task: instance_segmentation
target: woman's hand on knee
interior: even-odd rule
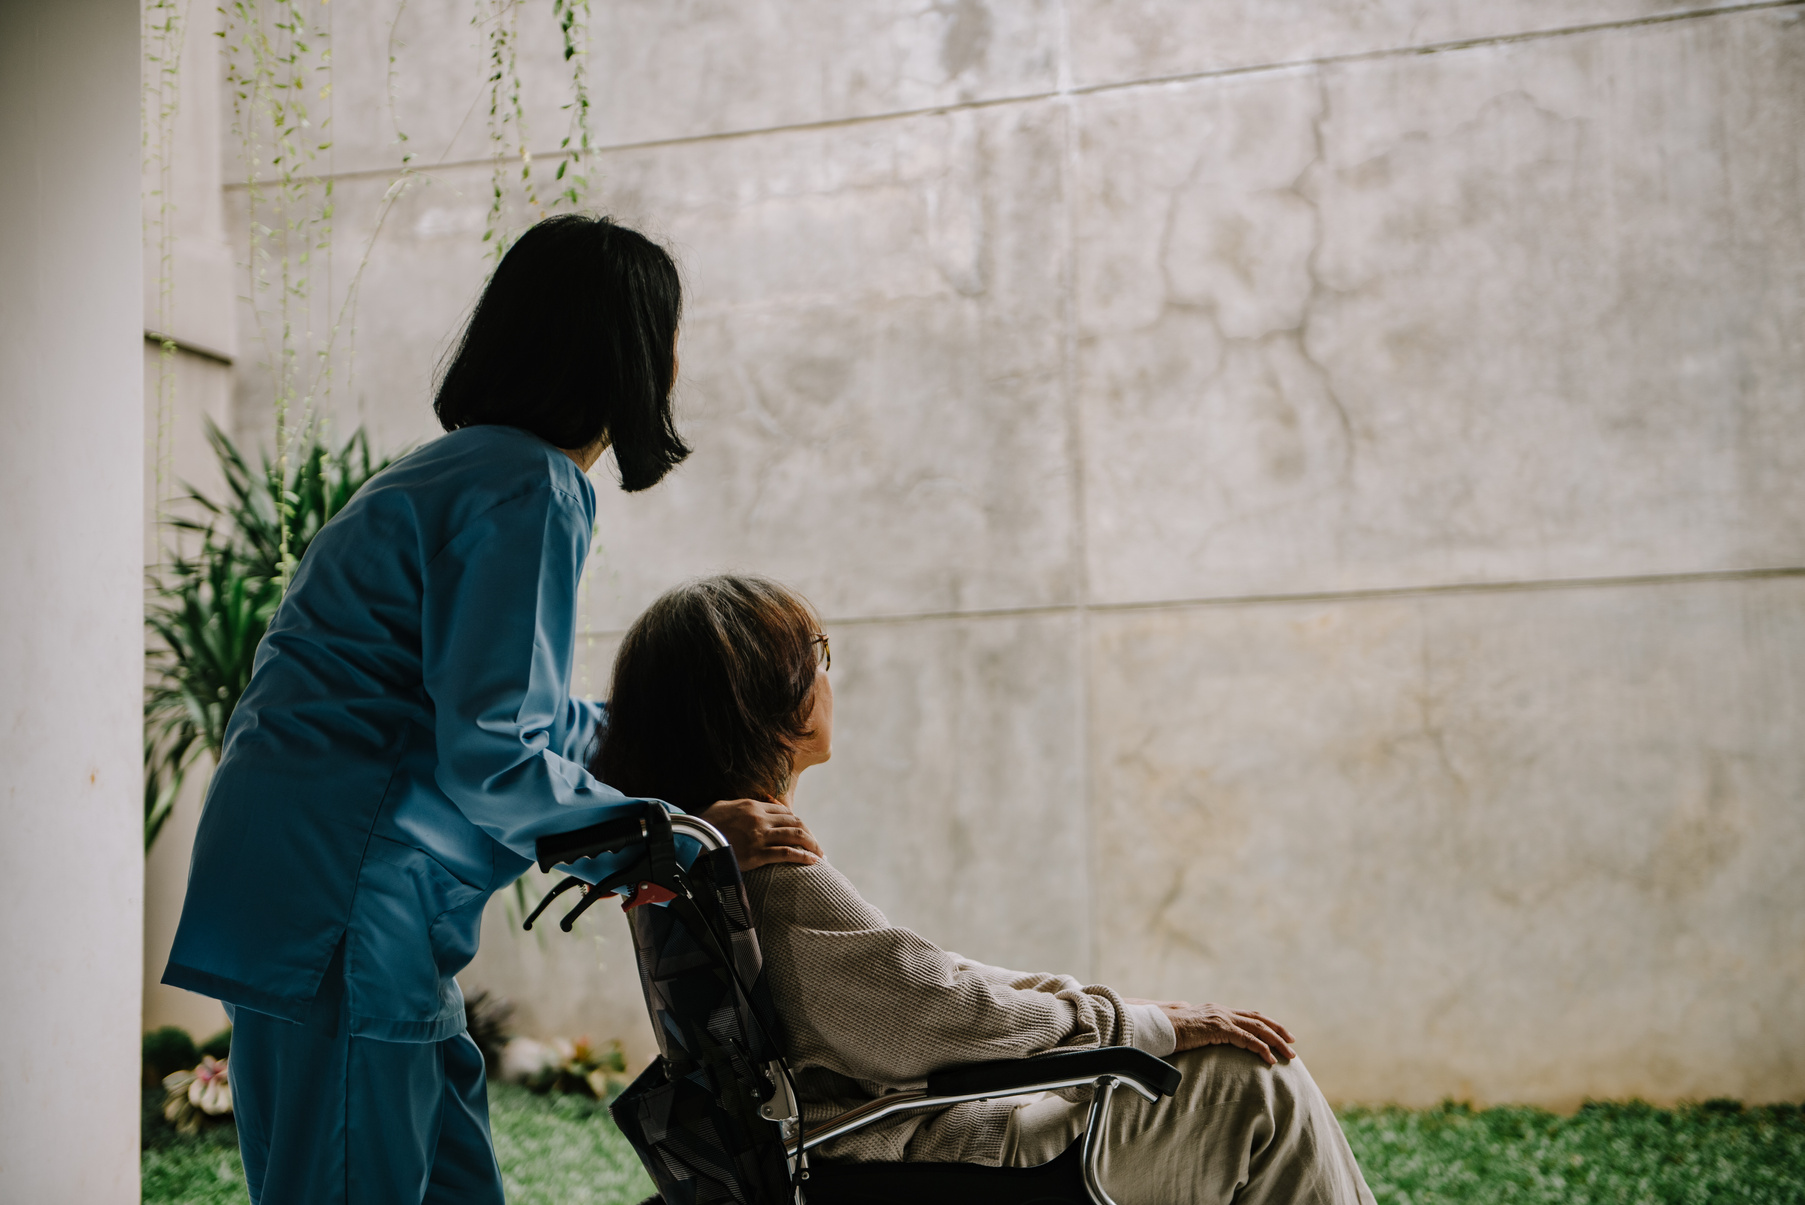
[[[1229,1009],[1212,1004],[1195,1006],[1182,1002],[1158,1002],[1172,1023],[1177,1040],[1176,1051],[1184,1051],[1217,1044],[1233,1045],[1252,1052],[1270,1066],[1280,1059],[1294,1059],[1293,1038],[1283,1026],[1254,1011]]]
[[[703,812],[701,818],[720,830],[730,843],[742,872],[775,863],[815,864],[825,855],[802,820],[783,804],[766,800],[738,799],[717,802]]]

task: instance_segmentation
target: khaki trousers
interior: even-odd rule
[[[1111,1104],[1100,1169],[1103,1186],[1119,1205],[1373,1205],[1374,1200],[1333,1113],[1300,1059],[1270,1067],[1252,1054],[1230,1046],[1209,1046],[1170,1057],[1184,1075],[1176,1095],[1152,1105],[1128,1088],[1118,1088]],[[1011,1115],[1001,1159],[1004,1166],[1033,1166],[1059,1156],[1084,1129],[1089,1107],[1050,1094],[1030,1100]]]

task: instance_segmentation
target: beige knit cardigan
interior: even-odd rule
[[[1016,972],[986,965],[943,950],[908,929],[892,926],[837,870],[825,862],[809,866],[778,863],[752,871],[745,878],[769,983],[785,1029],[804,1121],[811,1127],[884,1094],[923,1086],[929,1072],[954,1065],[1105,1045],[1150,1045],[1148,1015],[1105,986],[1084,986],[1070,976]],[[817,1153],[822,1158],[861,1161],[954,1161],[998,1165],[1008,1116],[1023,1098],[967,1103],[943,1111],[902,1115],[826,1145]]]

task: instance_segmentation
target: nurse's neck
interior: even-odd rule
[[[580,469],[586,475],[610,445],[611,437],[605,432],[600,438],[585,447],[577,449],[565,448],[561,449]]]

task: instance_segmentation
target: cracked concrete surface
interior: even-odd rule
[[[1584,1097],[1787,1099],[1796,1095],[1802,1059],[1791,1039],[1805,942],[1797,817],[1805,773],[1793,709],[1805,669],[1805,582],[1708,584],[1654,590],[1608,589],[1112,614],[1093,618],[1093,713],[1093,773],[1102,893],[1098,977],[1160,994],[1247,999],[1299,1031],[1315,1074],[1371,1098],[1427,1105],[1444,1095],[1576,1105]]]
[[[1394,58],[1097,97],[1080,110],[1079,295],[1092,531],[1090,578],[1109,601],[1283,593],[1436,582],[1655,573],[1801,563],[1805,484],[1793,439],[1750,445],[1740,428],[1801,414],[1799,342],[1772,330],[1766,314],[1788,311],[1805,282],[1805,211],[1775,205],[1800,193],[1795,112],[1756,98],[1794,95],[1805,27],[1783,14],[1756,13],[1416,58]],[[1173,492],[1146,489],[1149,467]]]
[[[613,633],[676,579],[729,567],[787,579],[819,603],[834,637],[840,749],[804,786],[804,808],[835,858],[891,916],[986,962],[1073,970],[1134,992],[1255,1006],[1286,1020],[1335,1100],[1576,1102],[1586,1096],[1799,1098],[1805,1087],[1799,984],[1805,981],[1805,745],[1805,555],[1805,26],[1796,7],[1702,15],[1668,0],[1380,0],[1309,6],[1164,0],[921,0],[864,4],[637,0],[595,8],[600,204],[668,240],[687,272],[680,411],[698,454],[659,490],[630,498],[603,485],[579,689],[604,691]],[[485,161],[443,169],[397,204],[365,279],[356,376],[337,421],[368,421],[387,448],[427,436],[430,369],[481,280]],[[585,942],[514,935],[498,902],[466,982],[514,995],[529,1028],[623,1036],[641,1058],[649,1047],[622,931],[601,909]],[[340,246],[361,248],[388,163],[382,29],[341,38],[337,167]],[[480,158],[462,133],[470,29],[409,6],[402,112],[424,157]],[[556,146],[555,86],[531,82],[529,126]],[[240,380],[240,429],[255,430],[256,371]]]

